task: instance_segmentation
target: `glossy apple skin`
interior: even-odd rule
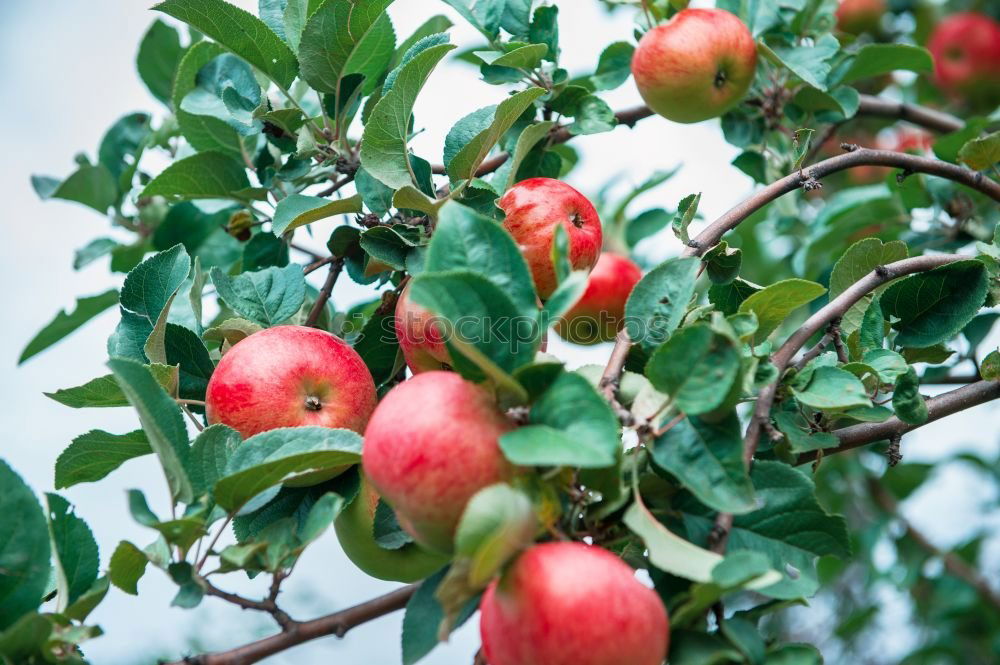
[[[395,311],[395,332],[408,367],[415,374],[428,371],[450,368],[452,363],[450,355],[439,329],[434,323],[434,314],[425,308],[413,302],[409,297],[409,286],[406,286],[397,301]]]
[[[416,541],[433,550],[447,552],[452,551],[454,533],[468,500],[480,489],[512,477],[513,467],[505,460],[498,443],[499,437],[513,427],[496,405],[492,395],[483,388],[452,372],[428,371],[417,375],[391,389],[378,405],[366,429],[362,458],[364,472],[374,488],[395,510],[400,524]]]
[[[624,324],[625,304],[634,286],[642,277],[641,268],[627,257],[611,252],[603,252],[589,276],[586,288],[580,299],[555,326],[555,330],[565,340],[584,345],[590,345],[614,340],[617,333]]]
[[[850,34],[857,35],[875,30],[887,9],[885,0],[841,0],[836,11],[837,27],[842,31]]]
[[[757,58],[756,45],[750,32],[742,21],[730,12],[718,9],[684,9],[666,23],[649,30],[641,39],[632,60],[632,72],[640,94],[653,111],[666,118],[680,123],[693,123],[720,116],[739,102],[747,92],[754,78]]]
[[[935,63],[934,80],[947,93],[976,102],[993,102],[1000,98],[1000,22],[977,12],[960,12],[947,17],[938,24],[928,41],[927,46],[933,56]]]
[[[658,596],[635,578],[633,570],[616,556],[601,548],[576,542],[558,542],[536,545],[521,555],[502,577],[488,588],[481,601],[481,633],[484,655],[489,665],[661,665],[666,656],[669,637],[669,625],[666,612]]]
[[[562,225],[568,237],[568,258],[574,270],[590,270],[597,263],[603,239],[601,224],[597,211],[588,199],[573,187],[559,180],[541,177],[524,180],[514,185],[497,203],[506,215],[503,224],[519,246],[532,274],[539,297],[545,301],[558,285],[552,258],[553,243],[556,225]]]
[[[362,433],[377,402],[373,378],[360,356],[343,340],[320,329],[288,325],[266,329],[241,340],[222,357],[209,382],[206,394],[206,411],[209,424],[223,423],[237,430],[245,438],[279,427],[316,426],[348,429]]]
[[[445,565],[449,557],[431,552],[414,543],[407,544],[398,549],[390,550],[380,547],[373,537],[373,523],[379,496],[363,476],[358,495],[337,517],[334,527],[343,550],[350,560],[369,576],[384,580],[411,583],[425,578]]]

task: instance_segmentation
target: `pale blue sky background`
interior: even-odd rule
[[[110,231],[108,223],[92,211],[66,202],[40,203],[29,186],[30,173],[65,175],[71,170],[73,155],[82,149],[92,156],[103,133],[119,116],[138,109],[162,113],[135,74],[134,55],[140,37],[154,17],[145,0],[50,1],[1,0],[0,11],[0,87],[5,93],[0,115],[4,157],[0,162],[0,180],[4,185],[4,241],[0,246],[0,310],[6,313],[0,332],[0,431],[5,433],[0,452],[38,492],[52,490],[54,459],[73,437],[96,427],[121,433],[138,426],[132,410],[71,410],[45,398],[41,392],[76,385],[105,372],[105,341],[117,321],[115,312],[106,313],[60,345],[16,368],[16,359],[27,340],[62,307],[71,307],[75,296],[94,294],[120,284],[121,276],[109,274],[104,260],[76,273],[71,268],[73,250]],[[623,173],[622,188],[642,181],[651,171],[686,162],[684,170],[666,185],[639,200],[636,210],[660,204],[672,209],[685,194],[704,191],[701,209],[710,220],[749,192],[750,180],[728,165],[737,151],[723,141],[716,121],[686,127],[651,118],[636,127],[576,140],[584,156],[570,183],[590,195],[613,175]],[[181,656],[189,639],[196,651],[234,646],[273,631],[271,621],[209,598],[194,612],[167,607],[175,589],[160,571],[150,570],[140,583],[139,599],[114,590],[92,617],[107,633],[85,647],[93,663],[115,665],[155,662],[156,658]],[[99,485],[79,485],[64,492],[95,531],[104,566],[119,539],[131,539],[142,546],[153,537],[129,518],[124,491],[142,487],[155,509],[165,510],[161,477],[151,458],[131,462]],[[305,618],[345,607],[397,586],[365,578],[343,557],[332,531],[306,552],[282,599],[296,618]],[[478,71],[465,65],[447,62],[433,74],[416,107],[417,125],[426,129],[412,144],[419,154],[436,162],[448,128],[468,111],[502,100],[503,90],[478,81]],[[919,492],[907,505],[907,513],[946,547],[973,529],[985,491],[971,471],[952,465],[943,471],[936,490]],[[323,639],[270,659],[268,663],[398,664],[401,612],[353,630],[345,640]],[[590,0],[563,0],[559,4],[564,64],[574,74],[592,69],[604,44],[631,38],[631,18],[626,11],[610,16]],[[945,444],[996,453],[998,416],[995,408],[981,407],[958,418],[924,428],[903,441],[907,461],[931,461],[946,453]],[[402,37],[435,12],[454,16],[453,40],[464,46],[474,44],[475,33],[443,3],[435,0],[398,0],[389,11]],[[429,665],[467,665],[479,643],[475,618],[426,661]],[[604,361],[609,348],[578,349],[555,341],[550,350],[575,365]],[[342,279],[333,300],[342,309],[364,297],[366,292]],[[640,102],[630,81],[606,98],[615,109]],[[235,590],[257,594],[262,586],[232,574],[226,581]],[[677,250],[674,239],[666,238],[651,251],[663,257]],[[317,225],[317,238],[326,239],[330,226]],[[252,0],[235,3],[252,9]]]

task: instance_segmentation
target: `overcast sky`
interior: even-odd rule
[[[97,236],[112,234],[108,222],[89,209],[65,202],[40,203],[28,183],[32,172],[62,176],[71,171],[73,155],[82,150],[93,157],[104,130],[124,113],[140,110],[162,112],[135,74],[134,56],[140,36],[155,16],[142,0],[53,1],[1,0],[0,9],[0,84],[6,97],[0,111],[5,158],[0,161],[0,180],[5,187],[4,241],[0,246],[0,296],[5,324],[0,327],[3,355],[0,359],[0,429],[5,435],[0,452],[38,492],[52,490],[54,459],[73,437],[94,428],[123,433],[138,426],[132,410],[71,410],[43,397],[42,392],[79,384],[105,373],[105,342],[118,318],[112,310],[61,344],[17,368],[15,362],[26,341],[62,307],[72,307],[76,295],[92,295],[120,285],[121,276],[109,274],[104,260],[75,273],[71,268],[73,251]],[[750,191],[750,180],[728,164],[738,152],[724,142],[716,121],[683,126],[656,119],[574,142],[582,151],[582,162],[569,181],[588,195],[619,173],[623,190],[654,171],[684,163],[684,168],[671,182],[637,201],[636,210],[659,204],[671,209],[686,194],[703,191],[701,210],[711,220]],[[141,582],[138,600],[114,589],[92,617],[107,634],[85,647],[93,662],[111,665],[154,662],[157,657],[177,657],[189,641],[193,651],[231,647],[274,630],[269,621],[210,598],[192,612],[167,607],[175,589],[160,571],[151,569]],[[132,523],[123,494],[129,488],[143,488],[155,509],[166,511],[164,485],[152,457],[134,461],[98,485],[79,485],[63,492],[95,531],[104,567],[118,540],[131,539],[141,546],[152,540],[151,532]],[[298,619],[342,608],[397,586],[367,579],[344,558],[331,531],[303,557],[282,598]],[[504,90],[479,81],[477,69],[446,61],[432,76],[416,106],[417,126],[426,129],[411,143],[417,153],[438,162],[443,139],[452,124],[471,110],[502,100]],[[969,533],[974,521],[953,519],[953,515],[978,515],[977,505],[989,497],[966,469],[948,467],[936,492],[919,492],[906,509],[945,547]],[[560,1],[563,63],[573,74],[592,70],[601,48],[611,41],[631,39],[631,18],[626,11],[610,16],[590,0]],[[268,663],[331,663],[398,664],[401,613],[357,628],[344,641],[327,638],[270,659]],[[903,440],[907,461],[933,461],[955,446],[996,453],[998,418],[993,407],[982,408],[925,428]],[[390,9],[398,34],[404,37],[432,13],[446,13],[454,19],[453,40],[463,47],[476,43],[476,34],[441,1],[399,0]],[[428,665],[467,665],[479,643],[475,619],[427,660]],[[549,349],[575,365],[606,360],[608,346],[582,350],[555,341]],[[640,102],[630,81],[605,97],[615,109]],[[342,310],[367,295],[343,279],[333,297]],[[232,575],[225,580],[231,588],[255,594],[261,586]],[[664,257],[676,251],[675,241],[665,238],[652,252]],[[320,248],[330,228],[318,223],[315,246]],[[252,1],[235,3],[251,10]]]

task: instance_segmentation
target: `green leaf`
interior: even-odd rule
[[[361,163],[370,174],[389,187],[396,189],[408,184],[415,184],[410,164],[407,145],[409,133],[410,118],[416,98],[433,69],[444,56],[455,47],[450,44],[438,44],[420,52],[394,72],[399,72],[392,81],[391,89],[386,92],[373,109],[363,134],[361,152]],[[391,82],[387,77],[386,86]]]
[[[596,95],[586,95],[577,102],[572,112],[567,114],[572,116],[575,120],[567,128],[573,135],[587,135],[610,131],[617,126],[617,119],[614,112],[606,102]]]
[[[671,221],[671,226],[676,237],[683,243],[687,245],[690,239],[688,233],[688,226],[694,218],[697,212],[701,197],[700,191],[698,194],[692,194],[684,197],[678,205],[678,209]]]
[[[397,46],[391,65],[394,69],[401,62],[405,54],[416,44],[425,38],[437,34],[444,33],[454,25],[449,17],[442,15],[435,15],[428,19],[423,23],[407,38]]]
[[[432,651],[439,642],[439,628],[444,618],[444,612],[436,596],[438,588],[449,569],[443,569],[423,581],[415,593],[407,603],[403,620],[402,637],[402,655],[403,665],[414,665]],[[455,628],[459,627],[473,615],[478,607],[478,598],[473,598],[467,603],[453,624]]]
[[[783,575],[783,581],[759,591],[774,598],[793,598],[814,595],[819,585],[814,567],[816,557],[830,555],[845,558],[850,555],[850,543],[844,518],[827,513],[816,500],[814,482],[804,473],[781,462],[758,460],[753,465],[751,476],[761,507],[756,511],[736,516],[729,537],[727,552],[734,553],[746,550],[765,553],[768,557],[772,567]],[[714,524],[714,513],[694,500],[686,500],[674,506],[684,512],[684,523],[693,541],[704,542]]]
[[[825,33],[810,46],[784,47],[777,47],[770,49],[765,46],[765,54],[776,57],[778,62],[806,83],[822,91],[827,90],[826,80],[831,70],[830,60],[840,51],[840,45],[837,39],[831,33]]]
[[[71,443],[58,457],[55,464],[55,488],[61,489],[85,482],[94,482],[103,478],[130,459],[153,453],[144,430],[137,430],[126,434],[118,435],[99,430],[92,430],[73,439]]]
[[[387,503],[380,499],[377,503],[373,521],[372,529],[375,542],[379,547],[389,550],[397,550],[408,544],[413,542],[412,537],[400,527],[394,511]]]
[[[181,101],[180,109],[193,115],[214,117],[226,123],[243,136],[256,136],[264,126],[258,114],[263,100],[261,89],[250,66],[242,59],[227,52],[214,58],[199,71],[196,78],[196,85]]]
[[[141,424],[148,438],[150,446],[157,455],[164,470],[173,498],[186,503],[191,501],[193,497],[191,482],[184,467],[189,453],[188,437],[179,406],[162,388],[146,367],[132,360],[113,358],[108,364],[129,401],[138,412]]]
[[[893,409],[897,417],[904,422],[913,425],[921,425],[928,421],[929,414],[925,401],[919,392],[920,384],[918,376],[913,368],[909,367],[907,372],[901,375],[895,385],[892,400]]]
[[[511,157],[501,167],[491,181],[498,191],[505,191],[518,181],[517,172],[531,150],[544,138],[548,135],[555,123],[551,121],[543,121],[526,126],[521,132],[516,143]]]
[[[122,307],[129,312],[143,318],[151,327],[155,324],[189,274],[191,266],[191,259],[182,245],[176,245],[170,249],[156,254],[147,259],[130,271],[123,284],[120,300]]]
[[[28,359],[53,345],[79,328],[93,318],[114,305],[118,302],[118,295],[116,290],[112,289],[96,296],[78,298],[76,307],[71,313],[61,310],[26,346],[19,357],[18,364],[22,364]]]
[[[531,407],[528,424],[506,433],[500,437],[500,446],[508,460],[521,466],[565,466],[583,468],[603,468],[615,465],[620,457],[621,444],[617,420],[606,401],[586,379],[572,372],[563,372]]]
[[[498,223],[458,203],[450,202],[443,206],[429,246],[424,268],[428,272],[439,272],[451,270],[469,270],[489,280],[508,296],[522,315],[531,317],[536,311],[536,295],[532,278],[524,258],[513,239]]]
[[[513,48],[508,51],[474,51],[475,55],[488,65],[495,67],[504,67],[518,69],[532,70],[538,67],[547,54],[549,48],[544,44],[528,44]]]
[[[242,270],[250,272],[270,267],[285,267],[290,263],[289,246],[279,238],[272,234],[262,232],[253,235],[243,248]],[[191,295],[192,306],[200,306],[202,292],[196,288],[203,289],[207,274],[202,273],[202,282],[199,287],[192,284],[193,289]]]
[[[737,514],[749,512],[755,508],[754,492],[746,466],[743,461],[743,447],[740,421],[733,411],[721,420],[709,422],[696,417],[688,417],[680,421],[655,441],[652,456],[657,465],[677,477],[700,501],[717,510]]]
[[[523,392],[509,376],[517,368],[533,361],[540,341],[540,327],[535,317],[525,318],[507,293],[481,275],[465,270],[451,270],[446,272],[424,273],[416,276],[410,283],[410,296],[414,302],[425,307],[444,319],[440,323],[450,329],[445,337],[453,358],[459,354],[469,359],[480,370],[499,384],[519,393]]]
[[[480,489],[468,502],[456,530],[455,539],[456,555],[468,559],[468,584],[473,588],[482,588],[520,551],[533,543],[538,525],[531,499],[524,493],[505,483],[500,483]]]
[[[683,327],[655,351],[646,365],[645,373],[656,389],[671,396],[677,409],[692,416],[715,410],[725,401],[740,372],[740,353],[733,340],[712,330],[708,325],[698,324]]]
[[[157,530],[163,537],[167,544],[176,545],[183,550],[187,550],[199,538],[205,535],[205,521],[199,514],[188,515],[162,522],[150,509],[143,493],[139,490],[132,489],[127,492],[130,512],[134,520],[139,524]]]
[[[631,73],[631,61],[635,48],[627,42],[614,42],[605,48],[601,53],[596,71],[589,79],[597,91],[607,91],[617,88],[627,80]]]
[[[138,595],[137,584],[144,573],[149,560],[146,554],[132,543],[124,540],[119,543],[110,559],[108,574],[112,583],[121,590],[132,595]]]
[[[907,258],[908,250],[904,242],[900,241],[883,242],[877,238],[864,238],[850,246],[836,263],[830,277],[829,299],[833,300],[854,283],[873,271],[876,267]],[[861,299],[850,308],[842,318],[842,330],[845,336],[861,328],[863,317],[873,299],[888,287],[883,285]]]
[[[345,78],[352,75],[363,75],[362,96],[369,94],[374,90],[393,57],[395,48],[395,36],[392,25],[385,10],[393,0],[331,0],[322,4],[309,16],[302,33],[298,49],[301,66],[301,76],[317,91],[346,96]]]
[[[994,132],[983,137],[974,138],[963,145],[958,154],[958,159],[973,169],[981,171],[989,168],[1000,161],[1000,132]]]
[[[860,95],[856,89],[845,85],[841,85],[825,92],[809,86],[803,86],[793,98],[793,102],[798,106],[808,111],[814,112],[825,111],[832,111],[841,115],[846,119],[852,118],[856,115],[860,105]]]
[[[859,80],[873,78],[899,70],[906,70],[921,73],[930,73],[933,69],[933,59],[929,51],[922,47],[906,44],[897,43],[893,44],[867,44],[860,49],[847,70],[841,78],[839,83],[851,83]]]
[[[737,313],[742,303],[753,294],[763,289],[741,278],[738,278],[727,284],[715,284],[710,287],[708,293],[709,300],[722,314],[733,315]]]
[[[804,386],[800,380],[792,385],[792,392],[798,401],[816,409],[829,411],[849,409],[855,407],[870,407],[871,403],[864,385],[855,375],[841,368],[822,365],[809,374]]]
[[[529,29],[528,40],[533,43],[545,43],[548,48],[546,59],[554,63],[558,62],[560,51],[559,45],[558,12],[558,6],[540,6],[535,11]]]
[[[192,45],[184,55],[177,69],[172,97],[172,102],[181,134],[197,150],[222,152],[236,159],[241,159],[241,148],[243,140],[236,130],[224,121],[211,116],[199,116],[184,111],[181,107],[184,98],[196,87],[198,75],[202,68],[217,57],[227,52],[215,42],[201,41]]]
[[[21,616],[33,611],[40,605],[48,584],[50,569],[50,540],[45,516],[34,494],[17,473],[4,461],[0,459],[0,513],[6,516],[0,523],[0,629],[9,627]]]
[[[211,276],[219,295],[229,307],[242,316],[265,327],[271,327],[289,319],[298,312],[305,298],[305,282],[301,266],[297,264],[290,264],[283,268],[272,267],[259,271],[240,274],[232,278],[217,268],[212,269]]]
[[[233,452],[222,478],[215,483],[214,494],[216,502],[230,513],[235,512],[261,492],[281,482],[291,475],[309,471],[330,470],[360,461],[361,437],[348,430],[311,426],[271,429],[249,438]]]
[[[44,176],[32,176],[31,182],[35,191],[42,200],[59,199],[80,203],[104,214],[118,199],[118,185],[110,171],[103,164],[93,165],[84,163],[73,173],[61,182],[57,179]]]
[[[702,548],[676,535],[660,523],[637,497],[623,517],[624,524],[644,541],[648,552],[649,562],[658,569],[681,578],[703,583],[711,581],[713,569],[723,560],[722,556]]]
[[[984,380],[992,380],[990,381],[1000,380],[1000,351],[994,350],[987,354],[980,363],[980,372]]]
[[[505,100],[495,107],[486,127],[464,144],[454,157],[447,162],[447,172],[452,182],[471,179],[475,176],[476,170],[500,139],[511,127],[518,118],[540,97],[545,94],[545,89],[534,87],[515,94]]]
[[[70,504],[62,497],[53,493],[46,493],[46,500],[51,546],[54,553],[55,573],[57,592],[56,608],[60,613],[82,596],[96,580],[98,575],[99,557],[98,546],[90,529],[82,519],[73,514]]]
[[[414,248],[421,245],[421,233],[415,226],[404,224],[396,224],[389,226],[378,226],[362,231],[359,242],[362,248],[370,257],[397,270],[405,270],[407,257]]]
[[[785,435],[791,452],[798,453],[834,447],[840,444],[839,439],[833,434],[826,432],[813,432],[802,413],[791,400],[783,404],[783,410],[772,410],[772,416],[778,429]]]
[[[191,481],[195,496],[200,496],[210,491],[225,474],[232,454],[242,442],[239,432],[223,424],[214,424],[202,430],[192,443],[187,461],[186,469]]]
[[[293,194],[280,200],[275,209],[272,227],[272,232],[278,236],[313,222],[340,214],[358,213],[362,212],[362,200],[359,194],[343,199],[328,199],[298,194]]]
[[[625,240],[630,248],[634,248],[641,241],[658,233],[669,225],[673,216],[661,207],[644,211],[627,222],[625,229]]]
[[[100,258],[107,255],[120,245],[117,241],[111,238],[96,238],[83,247],[74,252],[73,270],[79,270],[90,264]]]
[[[738,276],[742,263],[742,250],[738,248],[730,248],[725,240],[721,242],[703,255],[702,259],[706,266],[706,271],[711,281],[715,284],[729,284]]]
[[[131,113],[124,116],[114,123],[105,134],[98,149],[98,161],[105,166],[118,183],[120,192],[125,193],[131,189],[131,182],[150,131],[151,116],[145,113]]]
[[[298,68],[295,55],[265,23],[253,15],[222,0],[166,0],[152,7],[188,24],[244,59],[263,72],[281,87],[288,88],[297,74]]]
[[[650,352],[667,339],[680,324],[693,295],[700,262],[697,258],[670,258],[645,275],[634,287],[626,303],[626,328],[631,340]]]
[[[65,610],[65,615],[70,618],[81,622],[85,621],[87,617],[104,599],[110,587],[110,582],[108,576],[103,576],[96,579],[92,585],[74,602]]]
[[[234,318],[232,319],[227,319],[217,326],[207,329],[203,334],[203,339],[207,341],[219,342],[220,344],[225,343],[231,346],[252,334],[263,329],[262,327],[244,319]]]
[[[498,37],[505,6],[507,0],[443,0],[451,6],[464,18],[490,41],[494,40]]]
[[[985,265],[978,260],[963,260],[907,277],[892,284],[882,295],[881,304],[884,314],[899,318],[893,325],[899,332],[895,340],[896,345],[907,347],[928,347],[951,339],[972,319],[984,304],[989,280]]]
[[[236,198],[235,193],[249,188],[250,184],[243,166],[233,158],[219,152],[208,151],[198,153],[174,162],[153,179],[141,193],[140,197],[162,196],[170,198],[185,199]]]
[[[778,282],[750,295],[739,305],[738,312],[753,312],[758,317],[758,329],[754,336],[754,343],[761,343],[787,319],[793,311],[822,295],[826,290],[822,285],[803,279],[794,278]]]
[[[170,104],[175,74],[183,54],[178,31],[157,18],[152,24],[141,40],[136,62],[139,76],[155,98],[166,104]]]

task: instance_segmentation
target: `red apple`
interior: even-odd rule
[[[625,304],[634,286],[642,278],[642,271],[638,265],[626,257],[612,252],[603,252],[589,276],[587,286],[580,299],[556,325],[556,332],[567,341],[589,345],[613,340],[624,324]]]
[[[403,582],[413,582],[425,578],[449,562],[446,556],[426,550],[416,543],[410,543],[393,550],[383,548],[374,539],[373,524],[379,496],[363,476],[358,495],[340,514],[333,525],[343,550],[350,560],[367,574],[378,579]]]
[[[451,358],[440,331],[435,322],[435,314],[412,301],[409,297],[408,285],[403,291],[397,301],[395,311],[395,330],[402,351],[407,364],[414,374],[427,371],[444,369],[451,367]]]
[[[744,23],[732,13],[719,9],[686,9],[679,12],[666,23],[649,30],[641,39],[633,57],[631,68],[640,94],[653,111],[666,118],[677,122],[692,123],[720,116],[740,101],[746,93],[754,79],[757,56],[754,38]]]
[[[974,102],[992,102],[1000,97],[1000,22],[980,13],[972,12],[962,12],[951,15],[939,23],[929,38],[927,46],[934,58],[935,65],[934,80],[946,92],[954,96],[963,97]]]
[[[521,555],[499,580],[492,583],[481,600],[481,635],[485,659],[491,665],[661,665],[666,656],[669,637],[669,624],[665,609],[657,594],[637,581],[631,567],[606,550],[576,542],[560,542],[536,545]]]
[[[873,31],[878,27],[879,23],[887,8],[885,0],[841,0],[836,11],[837,26],[841,31],[855,35]]]
[[[597,212],[589,200],[573,187],[559,180],[538,177],[521,181],[508,190],[497,204],[507,214],[503,224],[519,246],[531,271],[539,297],[546,300],[556,288],[557,282],[552,256],[553,242],[556,226],[561,224],[568,236],[568,258],[574,270],[591,270],[597,261],[603,240],[601,223]]]
[[[312,425],[348,429],[362,433],[377,402],[373,378],[360,356],[343,340],[327,332],[314,328],[288,325],[270,328],[254,334],[238,342],[222,357],[209,382],[206,395],[206,410],[209,423],[223,423],[237,430],[245,438],[275,428]]]
[[[400,523],[420,544],[445,553],[452,550],[454,533],[468,500],[481,489],[509,478],[514,469],[504,458],[497,439],[513,427],[498,408],[492,395],[483,388],[452,372],[428,370],[392,388],[376,408],[365,432],[362,464],[368,479],[377,491],[395,510]]]

